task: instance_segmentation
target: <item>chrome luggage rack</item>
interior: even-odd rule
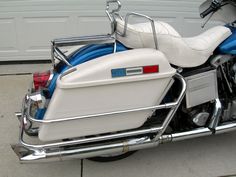
[[[54,67],[55,65],[55,59],[57,59],[65,63],[67,66],[72,67],[72,66],[68,60],[69,57],[64,54],[59,48],[61,47],[76,46],[80,46],[88,44],[114,44],[114,52],[116,52],[116,39],[114,33],[115,29],[115,25],[114,16],[119,11],[121,7],[121,3],[117,0],[111,0],[107,1],[106,9],[106,13],[108,17],[111,22],[111,34],[103,35],[84,36],[80,37],[59,38],[50,42],[52,43],[51,48],[51,53],[52,63]],[[113,9],[110,13],[109,11],[110,9],[109,8],[111,3],[117,3],[118,5],[117,9]]]
[[[123,19],[119,13],[119,12],[121,8],[121,4],[119,0],[108,0],[106,5],[106,9],[105,11],[110,21],[111,25],[111,34],[105,35],[100,35],[86,36],[78,37],[62,38],[54,39],[54,40],[50,42],[52,43],[51,48],[51,53],[52,63],[54,67],[55,65],[55,59],[57,59],[63,62],[68,66],[72,67],[72,66],[68,60],[69,56],[66,56],[60,49],[60,47],[77,46],[89,44],[114,44],[114,52],[116,52],[116,35],[121,35],[119,36],[125,37],[126,36],[129,18],[132,16],[136,17],[140,17],[148,20],[151,24],[154,42],[155,44],[155,48],[158,49],[158,44],[156,31],[155,26],[155,21],[150,17],[149,16],[133,12],[127,13],[125,17],[124,24],[124,31],[121,33],[116,30],[116,26],[117,24],[116,19],[117,17],[123,21]],[[117,8],[110,10],[110,5],[113,4],[117,4]]]
[[[69,57],[64,54],[59,48],[61,47],[76,46],[80,46],[88,44],[114,44],[114,53],[116,50],[116,40],[114,36],[115,35],[96,35],[92,36],[75,37],[67,38],[62,38],[56,39],[52,41],[51,51],[51,55],[52,61],[53,66],[55,66],[55,59],[57,59],[63,62],[68,66],[72,67],[68,60]]]

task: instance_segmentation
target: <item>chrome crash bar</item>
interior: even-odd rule
[[[179,96],[175,102],[160,105],[151,107],[141,108],[130,110],[117,111],[117,112],[104,113],[75,117],[67,118],[55,120],[38,120],[34,118],[29,115],[30,111],[29,112],[31,102],[28,96],[26,96],[26,100],[23,101],[22,109],[22,113],[17,115],[20,122],[20,128],[19,145],[25,148],[32,149],[37,149],[52,148],[64,146],[84,144],[89,143],[115,139],[128,137],[142,135],[153,134],[157,140],[165,130],[169,123],[172,119],[180,104],[185,95],[186,89],[186,83],[184,79],[180,74],[175,74],[175,79],[179,80],[182,86],[182,89]],[[30,123],[37,123],[41,124],[46,123],[53,123],[64,122],[74,120],[104,116],[118,114],[148,110],[152,110],[154,111],[158,109],[170,109],[169,113],[161,126],[151,127],[140,129],[133,130],[106,135],[102,135],[100,136],[80,139],[76,139],[68,141],[45,144],[40,144],[36,145],[32,144],[29,144],[24,141],[24,132],[30,130],[26,126],[29,120]],[[170,82],[169,87],[174,83]]]
[[[137,150],[142,149],[155,147],[162,143],[165,143],[175,141],[179,141],[187,139],[223,133],[231,131],[236,130],[236,122],[232,122],[216,126],[213,132],[211,128],[200,128],[189,131],[170,134],[164,134],[164,132],[169,123],[172,119],[175,112],[178,108],[185,94],[186,88],[186,84],[184,78],[176,73],[175,78],[181,82],[182,86],[181,92],[175,103],[170,109],[169,113],[164,121],[161,126],[157,127],[153,127],[128,131],[106,135],[94,137],[71,140],[63,142],[58,142],[41,145],[36,145],[28,144],[23,141],[24,127],[24,118],[23,114],[18,114],[21,123],[20,130],[20,143],[16,145],[12,145],[13,150],[15,151],[19,158],[22,163],[31,162],[39,162],[58,161],[77,158],[86,158],[110,154],[119,153]],[[219,112],[221,111],[221,107],[218,98],[215,103],[215,108],[213,112],[212,120],[219,118]]]
[[[74,146],[76,147],[66,149],[58,146],[57,150],[43,149],[31,149],[23,146],[17,145],[13,145],[12,147],[19,157],[19,158],[22,163],[33,162],[42,162],[55,161],[59,161],[77,158],[81,159],[110,154],[126,152],[155,147],[160,144],[184,140],[194,138],[212,135],[213,134],[211,130],[207,128],[201,128],[195,129],[190,131],[165,135],[160,136],[159,139],[153,139],[149,136],[145,136],[140,138],[132,138],[124,140],[111,141],[110,143],[103,143],[95,144],[88,146]],[[219,126],[217,126],[215,134],[219,134],[236,130],[236,122],[232,122]]]
[[[190,131],[165,135],[160,136],[158,139],[153,139],[149,136],[145,136],[140,138],[133,138],[122,140],[112,141],[109,143],[101,143],[90,145],[79,146],[75,146],[71,148],[61,147],[54,149],[31,149],[23,146],[17,145],[12,146],[13,149],[17,154],[21,162],[21,163],[34,162],[60,161],[65,160],[77,158],[81,159],[86,158],[117,153],[121,153],[143,149],[155,147],[160,144],[184,140],[194,138],[212,135],[213,134],[211,130],[207,128],[201,128],[195,129]],[[215,134],[219,134],[236,130],[236,122],[232,122],[219,126],[217,126]]]
[[[42,162],[55,161],[59,161],[77,158],[81,159],[110,154],[117,153],[121,153],[143,149],[155,147],[160,144],[177,141],[200,137],[207,136],[214,134],[209,128],[201,128],[185,132],[177,133],[166,135],[162,135],[157,139],[153,139],[149,136],[145,136],[140,138],[135,138],[123,140],[113,141],[109,143],[105,143],[95,144],[87,146],[74,146],[71,148],[62,147],[58,146],[58,148],[54,149],[45,149],[47,148],[41,149],[36,148],[32,149],[19,145],[12,145],[13,150],[15,151],[19,158],[22,163],[33,162]],[[219,134],[236,130],[236,122],[232,122],[219,126],[217,126],[215,134]]]

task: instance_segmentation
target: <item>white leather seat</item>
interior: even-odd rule
[[[217,46],[221,43],[228,37],[232,34],[230,30],[223,26],[217,26],[212,28],[197,36],[190,38],[182,38],[176,30],[168,24],[164,22],[158,21],[154,23],[155,25],[157,35],[158,45],[158,50],[162,51],[167,57],[170,63],[177,66],[182,67],[195,67],[204,64],[213,53]],[[117,39],[126,46],[130,48],[155,48],[154,38],[152,31],[151,25],[148,21],[148,23],[143,23],[131,25],[129,24],[127,27],[127,32],[125,38],[117,34]],[[124,21],[117,19],[117,31],[122,33],[124,29]]]

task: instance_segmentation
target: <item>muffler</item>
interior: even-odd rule
[[[154,141],[148,137],[141,137],[143,138],[130,139],[126,141],[121,140],[111,143],[105,143],[83,146],[73,146],[61,147],[50,149],[29,149],[21,145],[12,145],[12,148],[18,156],[20,161],[24,163],[30,162],[34,161],[34,162],[63,161],[63,160],[80,159],[93,157],[97,156],[106,155],[117,153],[119,153],[144,149],[155,147],[157,146],[159,142],[158,141]]]
[[[22,163],[33,162],[39,162],[58,161],[74,159],[80,159],[112,154],[138,150],[143,149],[152,148],[157,146],[160,144],[164,143],[184,140],[199,137],[208,136],[214,134],[218,134],[232,131],[236,130],[236,122],[233,122],[216,127],[215,131],[212,132],[209,128],[201,128],[185,132],[177,133],[166,135],[162,135],[159,139],[155,140],[155,138],[145,137],[131,139],[125,140],[113,141],[109,143],[97,143],[92,145],[88,145],[68,146],[55,148],[33,149],[29,149],[21,145],[16,145],[12,146],[12,148],[18,156]]]

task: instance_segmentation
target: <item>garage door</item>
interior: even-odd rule
[[[105,4],[105,0],[94,0],[92,1],[80,0],[2,0],[0,2],[0,61],[29,60],[39,60],[50,59],[50,40],[54,38],[69,36],[87,35],[96,34],[107,34],[110,30],[108,20],[104,13]],[[123,14],[128,11],[134,11],[146,14],[156,19],[168,22],[174,26],[182,35],[189,36],[200,33],[202,20],[199,19],[198,8],[199,4],[204,0],[188,0],[184,1],[176,0],[167,0],[163,1],[157,0],[122,0],[122,10]]]

